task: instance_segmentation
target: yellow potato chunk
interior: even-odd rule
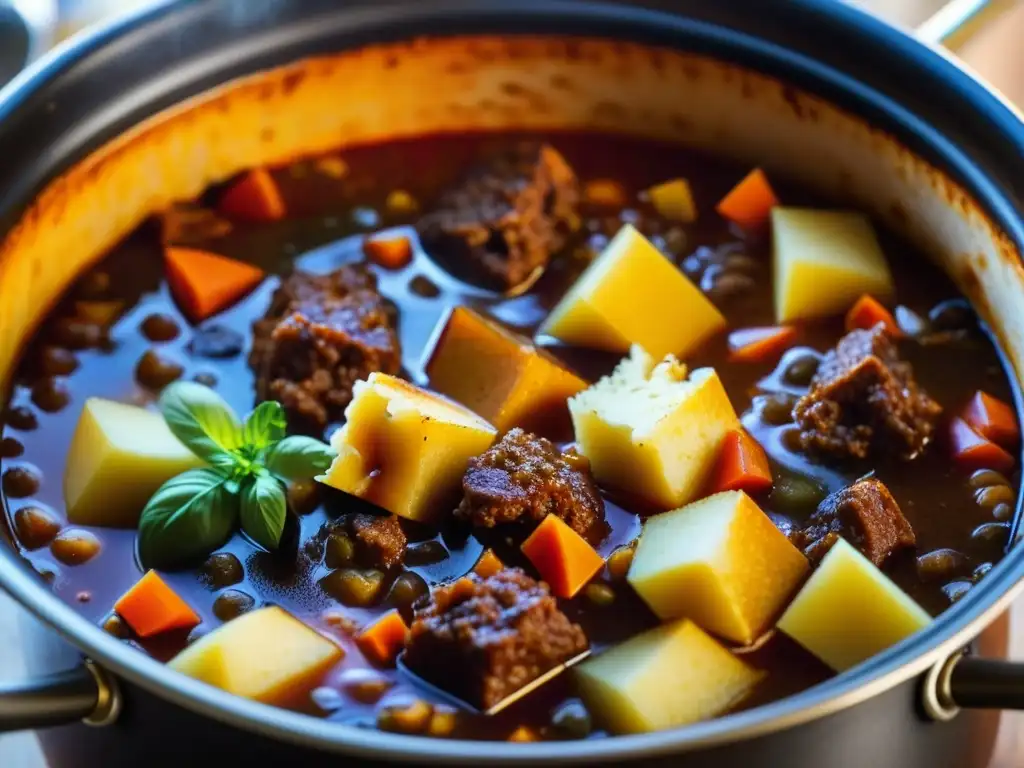
[[[848,669],[895,644],[928,625],[932,617],[855,548],[843,539],[838,539],[778,622],[777,627],[838,672]]]
[[[659,214],[667,219],[684,223],[693,223],[697,218],[697,210],[689,184],[685,179],[674,179],[655,186],[649,189],[647,193],[651,203]]]
[[[220,627],[188,647],[168,663],[170,667],[182,673],[239,696],[271,704],[284,705],[295,703],[320,681],[323,674],[344,655],[342,648],[274,605],[245,614]]]
[[[550,436],[566,432],[570,424],[566,400],[585,388],[587,383],[560,365],[558,361],[523,337],[465,307],[457,307],[451,312],[429,358],[426,369],[432,388],[468,407],[502,432],[517,426],[532,432]]]
[[[636,343],[658,358],[670,353],[683,357],[726,326],[725,318],[694,284],[631,225],[625,225],[616,235],[551,312],[539,331],[569,344],[615,352],[625,352]]]
[[[707,631],[747,646],[768,629],[810,569],[806,558],[743,491],[728,491],[647,519],[626,579],[660,619],[690,618]]]
[[[98,398],[90,398],[85,403],[71,442],[64,475],[64,496],[68,520],[74,524],[119,527],[136,527],[145,504],[164,482],[187,470],[203,466],[204,462],[188,450],[170,431],[161,415],[141,408]]]
[[[854,212],[775,207],[771,211],[773,238],[773,279],[776,320],[780,323],[843,314],[861,295],[868,294],[885,303],[896,295],[893,279],[871,223],[863,214]]]
[[[616,734],[640,733],[666,729],[713,718],[726,712],[740,702],[764,677],[763,673],[751,668],[702,631],[695,623],[685,619],[652,629],[604,652],[576,667],[574,673],[581,696],[600,724]]]
[[[373,372],[367,380],[355,383],[353,400],[345,410],[346,424],[332,435],[331,444],[338,454],[329,471],[316,479],[332,487],[356,495],[410,520],[432,523],[457,498],[461,480],[470,458],[481,453],[491,445],[497,433],[493,426],[468,409],[448,399],[386,374]]]
[[[593,474],[601,484],[624,492],[661,509],[670,509],[689,502],[699,495],[708,475],[713,469],[722,442],[729,431],[739,429],[739,420],[715,371],[709,367],[695,370],[687,377],[687,369],[670,355],[658,363],[639,347],[634,347],[629,357],[620,362],[614,372],[569,400],[569,407],[577,441],[583,454],[590,460]]]

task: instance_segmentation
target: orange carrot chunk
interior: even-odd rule
[[[409,238],[404,236],[377,236],[366,239],[363,247],[364,253],[368,259],[386,269],[396,270],[405,266],[411,261],[413,254],[412,245]]]
[[[549,514],[520,547],[538,571],[542,579],[550,585],[553,594],[558,597],[571,598],[599,571],[604,567],[604,560],[591,545],[557,516]]]
[[[200,624],[201,620],[185,601],[166,584],[156,572],[150,570],[115,603],[114,609],[134,631],[140,638],[146,638],[172,630],[181,629],[190,629]]]
[[[974,431],[968,423],[960,418],[954,418],[950,425],[950,443],[954,459],[962,467],[969,470],[982,469],[992,469],[1003,472],[1010,470],[1014,463],[1013,456],[999,446]]]
[[[774,482],[765,452],[759,443],[744,430],[736,430],[727,433],[721,448],[711,489],[712,494],[727,491],[743,491],[752,494],[770,489]]]
[[[848,312],[845,319],[845,326],[847,331],[852,331],[856,329],[870,329],[876,326],[879,322],[884,323],[885,327],[890,336],[897,338],[903,336],[903,332],[899,327],[892,314],[881,304],[868,294],[863,294]]]
[[[230,306],[252,290],[263,280],[264,274],[261,270],[251,265],[198,249],[174,247],[166,247],[165,252],[165,267],[168,283],[176,301],[193,322],[204,320]]]
[[[797,329],[792,326],[773,326],[769,327],[756,327],[737,330],[728,335],[729,361],[751,363],[768,362],[776,359],[793,344],[797,336]]]
[[[758,168],[752,171],[729,192],[717,205],[716,209],[720,215],[746,229],[753,229],[767,224],[772,208],[780,204],[762,169]]]
[[[965,407],[962,417],[973,429],[983,437],[1007,449],[1015,448],[1020,439],[1020,432],[1017,419],[1012,407],[998,399],[979,390]]]
[[[398,610],[392,610],[386,614],[373,624],[360,632],[356,638],[356,643],[364,655],[373,662],[382,665],[391,665],[405,646],[407,627]]]
[[[221,196],[217,207],[221,214],[232,219],[257,223],[277,221],[283,219],[286,214],[284,202],[276,182],[266,169],[258,168],[245,173],[232,184]]]
[[[488,578],[505,569],[505,567],[501,560],[497,557],[491,549],[487,549],[481,555],[473,569],[474,573],[483,578]]]

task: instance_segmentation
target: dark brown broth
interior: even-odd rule
[[[532,332],[593,253],[627,220],[658,241],[679,236],[637,199],[641,189],[678,175],[690,179],[701,215],[696,225],[683,228],[687,244],[676,257],[687,273],[698,282],[706,263],[694,255],[700,248],[727,245],[752,258],[756,288],[721,304],[733,328],[773,324],[768,243],[743,239],[713,213],[713,205],[747,170],[675,147],[588,134],[555,136],[553,140],[583,180],[611,177],[623,184],[634,206],[620,211],[587,210],[583,233],[527,296],[504,299],[454,280],[418,248],[410,265],[396,271],[378,270],[381,292],[399,305],[404,370],[415,381],[425,385],[422,355],[434,328],[448,307],[460,304],[476,307],[525,332]],[[72,401],[60,411],[48,414],[30,404],[35,352],[50,336],[45,326],[29,347],[10,404],[31,408],[40,424],[36,430],[19,430],[9,423],[3,434],[25,447],[22,455],[5,452],[4,469],[28,463],[42,471],[42,486],[32,498],[8,499],[9,514],[30,503],[61,512],[65,455],[84,399],[93,396],[151,405],[156,395],[135,383],[133,372],[140,355],[153,346],[185,366],[185,377],[214,374],[218,391],[242,414],[254,407],[254,380],[244,353],[230,360],[195,360],[186,349],[192,333],[164,284],[158,238],[148,225],[124,241],[96,268],[112,275],[111,293],[131,306],[112,329],[105,348],[75,352],[80,366],[66,378]],[[291,216],[279,224],[241,227],[208,245],[211,250],[255,263],[276,275],[295,268],[321,273],[362,257],[362,234],[390,227],[408,227],[414,216],[392,216],[384,209],[387,192],[400,187],[426,203],[492,139],[456,135],[363,148],[344,153],[348,174],[340,180],[318,171],[312,160],[277,172]],[[880,461],[842,469],[814,465],[784,447],[781,427],[766,425],[750,409],[755,394],[787,388],[773,364],[729,364],[724,335],[686,362],[717,367],[738,413],[769,453],[777,476],[811,477],[824,494],[873,469],[890,488],[917,532],[920,553],[947,546],[967,554],[973,566],[999,558],[1001,542],[979,543],[969,533],[993,517],[974,502],[964,474],[953,466],[940,442],[913,464]],[[338,607],[316,583],[329,572],[310,543],[324,523],[351,504],[339,494],[328,494],[326,503],[301,519],[299,555],[295,561],[257,551],[239,535],[222,550],[236,554],[246,567],[246,581],[233,587],[254,596],[259,604],[277,603],[338,639],[348,652],[323,685],[334,686],[366,664],[348,636],[324,617],[334,609],[363,622],[389,609],[387,604],[365,610]],[[62,566],[44,549],[23,554],[39,572],[53,574],[53,590],[91,621],[102,622],[115,602],[141,575],[134,553],[135,530],[95,529],[104,546],[98,558],[78,567]],[[933,347],[903,344],[922,385],[949,410],[958,409],[977,388],[1009,401],[1009,386],[992,346],[982,337]],[[791,642],[779,636],[745,658],[772,673],[748,705],[792,693],[826,678],[827,670]],[[611,607],[598,608],[581,597],[565,603],[568,614],[582,623],[597,647],[620,640],[655,622],[629,589],[621,587]],[[901,303],[923,315],[940,300],[957,295],[945,278],[895,238],[884,237],[884,246],[896,274]],[[570,693],[563,678],[488,724],[463,721],[459,733],[502,738],[521,722],[544,726],[553,708]],[[442,563],[412,569],[434,584],[470,570],[484,546],[472,537],[458,541],[441,534],[451,553]],[[899,584],[935,614],[950,603],[938,584],[924,584],[916,576],[912,555],[905,555],[887,568]],[[264,313],[277,280],[272,279],[214,320],[249,336],[250,324]],[[211,609],[217,593],[202,586],[192,570],[165,574],[169,582],[203,617],[203,630],[219,625]],[[598,547],[604,556],[639,534],[640,518],[609,502],[611,533]],[[616,357],[554,347],[554,351],[592,381],[612,368]],[[152,312],[176,317],[184,332],[172,341],[153,345],[138,328]],[[820,352],[830,348],[842,333],[841,322],[822,322],[801,328],[801,344]],[[783,529],[799,523],[814,506],[788,512],[766,497],[757,499]],[[156,658],[168,659],[184,646],[185,636],[171,634],[143,644]],[[339,720],[373,722],[375,706],[348,701],[330,716]],[[380,672],[397,683],[379,705],[423,695],[389,670]],[[489,541],[507,563],[523,563],[513,541]],[[783,186],[780,197],[789,204],[822,203]],[[438,288],[436,297],[421,288],[425,279]],[[65,301],[52,315],[68,314],[70,303]]]

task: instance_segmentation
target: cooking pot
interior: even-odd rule
[[[677,141],[761,166],[867,211],[913,241],[948,272],[987,320],[1018,383],[1024,375],[1024,260],[1024,124],[1017,112],[943,53],[853,8],[835,2],[736,0],[307,0],[209,0],[158,4],[77,40],[18,77],[0,96],[0,232],[0,382],[7,386],[19,346],[72,278],[151,213],[253,165],[284,163],[303,155],[364,143],[437,131],[588,128]],[[127,648],[57,599],[19,557],[1,526],[0,585],[40,620],[26,635],[30,667],[53,669],[54,656],[70,660],[69,670],[0,691],[0,729],[51,727],[41,739],[55,765],[164,765],[230,759],[335,766],[339,753],[381,763],[400,761],[455,765],[628,762],[696,767],[764,765],[809,768],[985,766],[999,717],[982,709],[1024,708],[1024,667],[1007,663],[1004,613],[1024,579],[1024,552],[1014,547],[989,575],[927,630],[825,684],[761,708],[667,732],[582,742],[511,744],[423,739],[365,730],[277,709],[211,689]],[[949,17],[935,21],[932,37],[952,26]]]

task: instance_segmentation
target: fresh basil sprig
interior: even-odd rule
[[[164,567],[203,556],[224,543],[238,526],[239,508],[237,493],[237,481],[228,478],[212,467],[187,471],[166,482],[152,498],[144,509],[140,521],[138,538],[140,559],[148,567]]]
[[[159,402],[160,409],[171,432],[197,456],[213,466],[230,466],[235,463],[236,451],[241,447],[243,439],[242,426],[234,412],[223,399],[208,387],[193,382],[180,382],[166,388]]]
[[[307,436],[286,436],[287,420],[283,407],[273,400],[259,404],[243,423],[220,395],[204,385],[180,381],[166,388],[158,404],[171,432],[209,467],[184,472],[161,485],[141,513],[138,536],[139,557],[145,567],[169,568],[202,557],[222,545],[239,527],[252,541],[270,551],[278,548],[287,518],[286,482],[311,478],[327,470],[335,454],[327,444]]]
[[[287,437],[268,448],[263,455],[263,465],[274,475],[285,480],[300,480],[327,472],[336,455],[330,446],[311,437],[297,435]]]
[[[241,525],[246,534],[258,544],[269,550],[277,549],[285,524],[287,508],[286,496],[280,481],[269,475],[259,475],[247,479],[243,489],[241,508]]]

